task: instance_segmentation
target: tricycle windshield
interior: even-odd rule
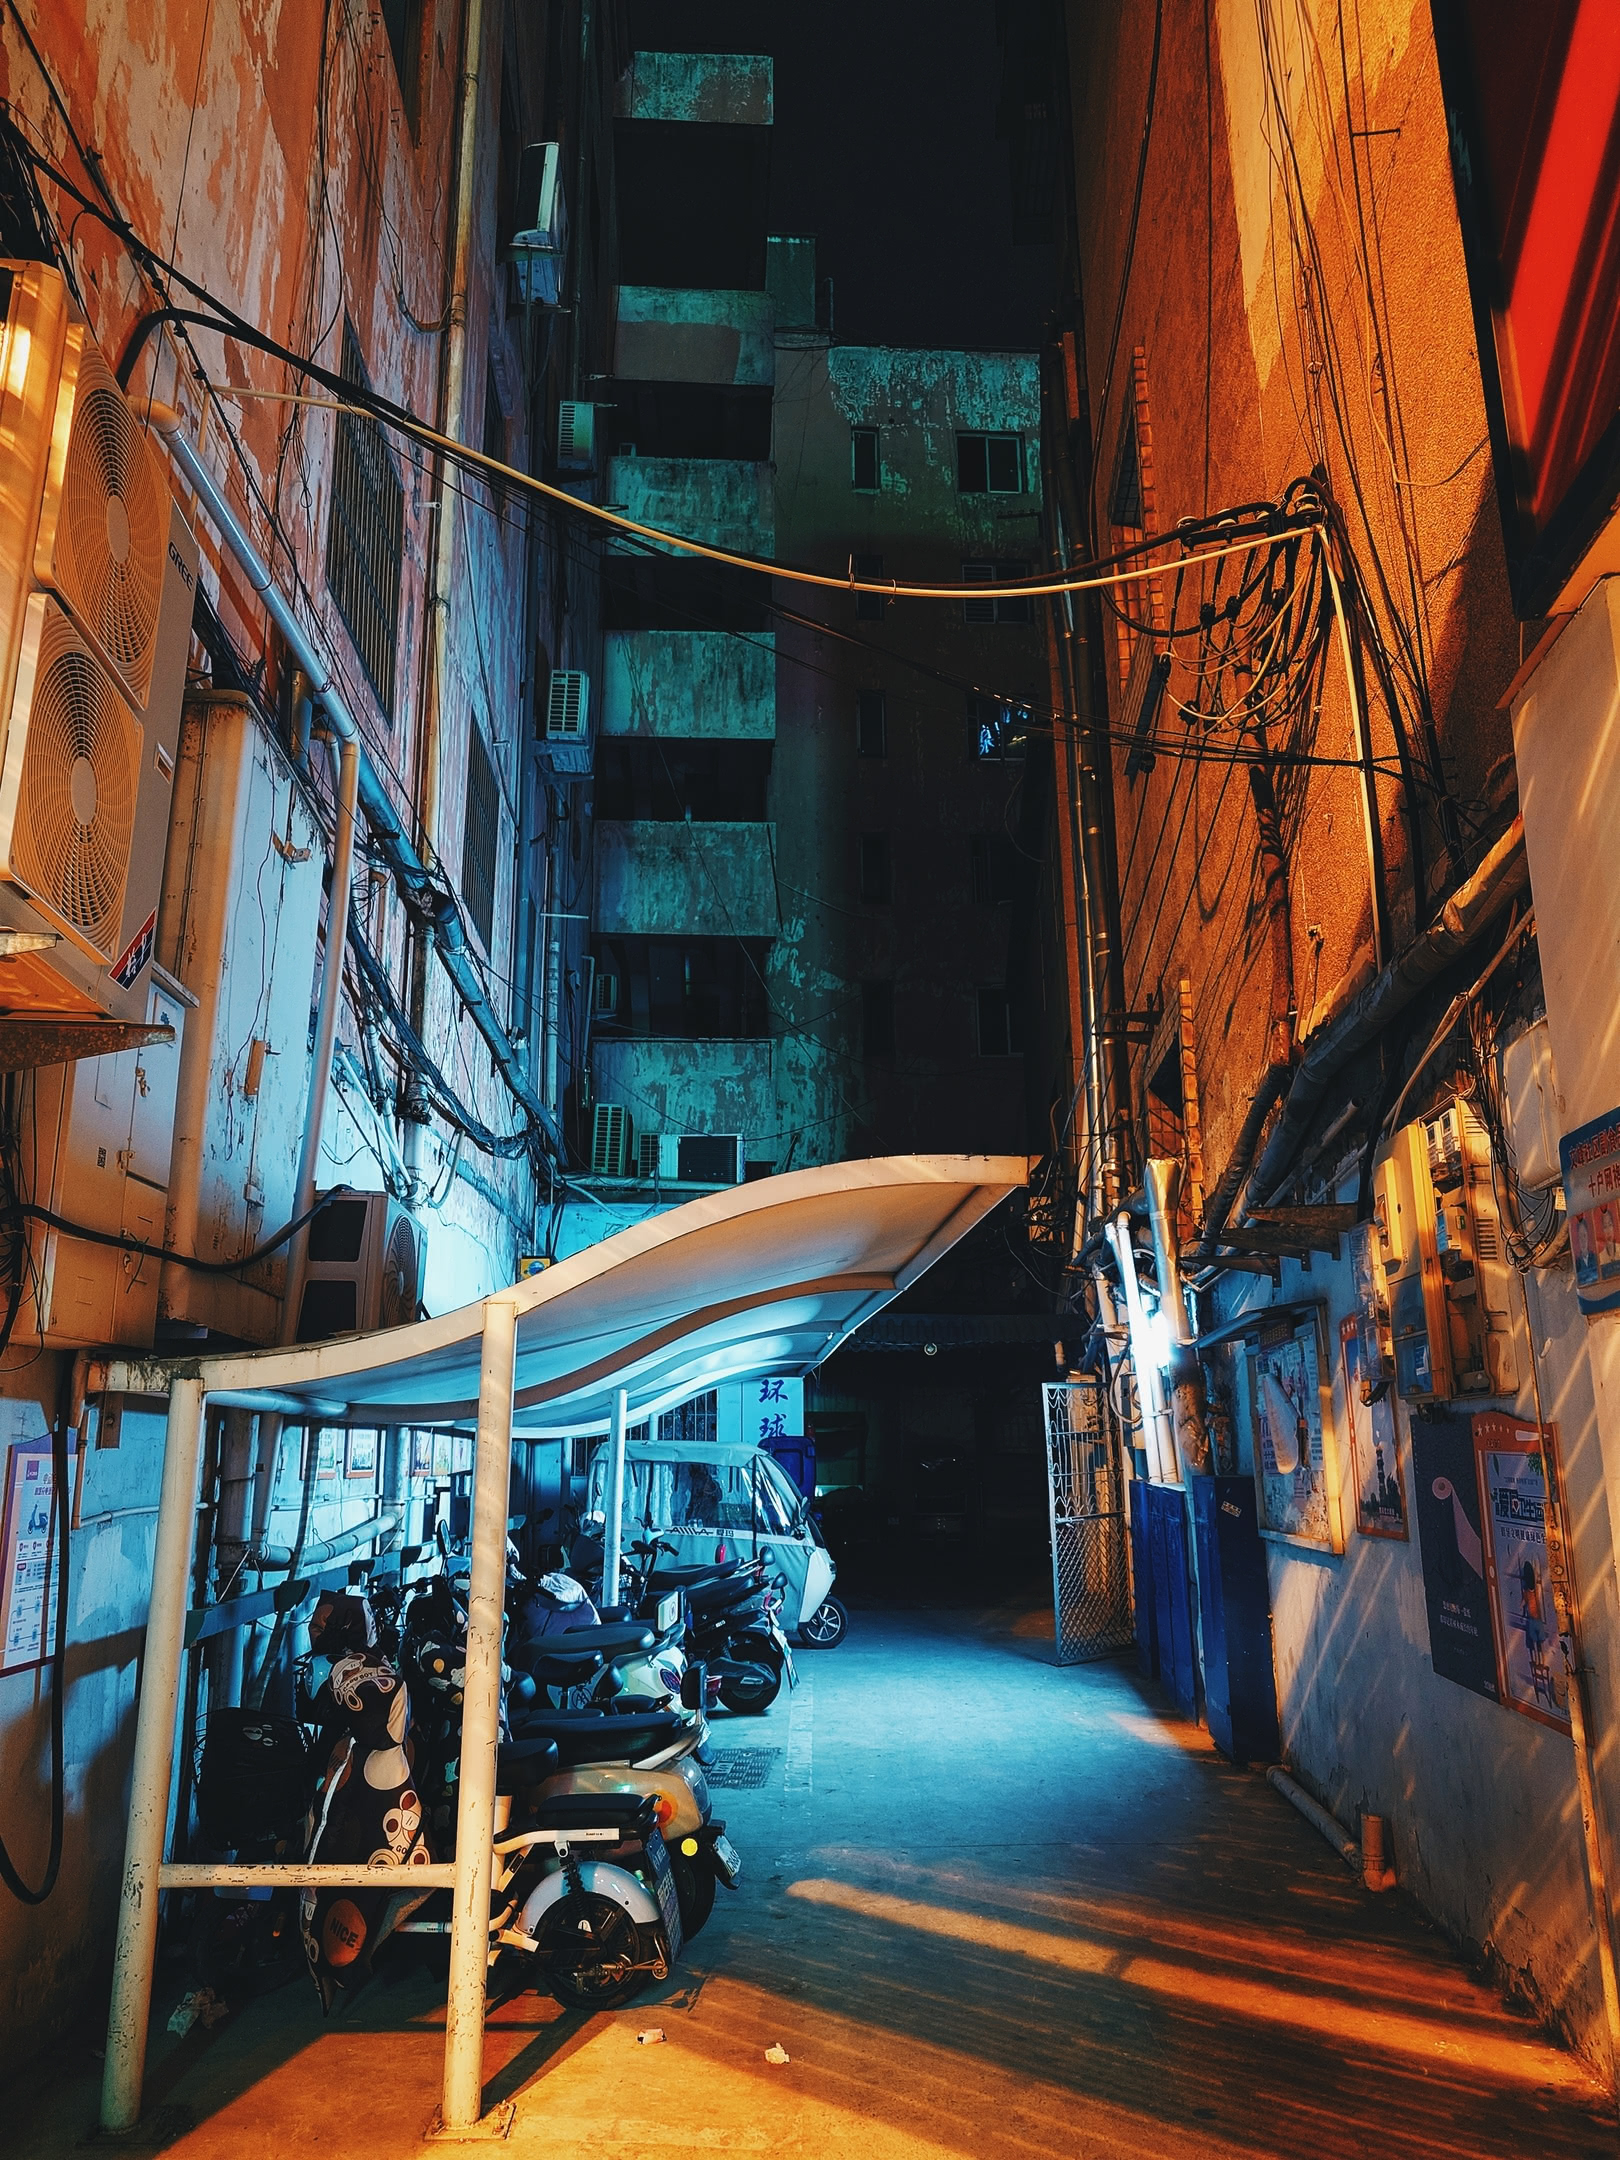
[[[625,1466],[625,1523],[646,1531],[695,1530],[791,1534],[798,1500],[790,1484],[769,1457],[759,1454],[749,1457],[702,1459],[629,1458]],[[605,1504],[608,1448],[602,1445],[593,1453],[589,1482],[589,1509],[600,1512]]]

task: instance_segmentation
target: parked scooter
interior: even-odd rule
[[[761,1713],[777,1698],[784,1675],[792,1687],[797,1683],[796,1667],[780,1618],[780,1597],[767,1581],[763,1561],[691,1567],[658,1567],[659,1556],[679,1553],[671,1540],[654,1538],[631,1543],[633,1597],[642,1612],[673,1593],[682,1597],[687,1615],[686,1652],[719,1678],[719,1698],[727,1708],[744,1713]]]

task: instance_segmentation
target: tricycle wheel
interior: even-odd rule
[[[804,1646],[819,1649],[837,1647],[844,1638],[848,1623],[847,1609],[837,1597],[829,1596],[799,1631]]]

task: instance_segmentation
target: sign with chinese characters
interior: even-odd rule
[[[1578,1301],[1583,1314],[1591,1315],[1620,1310],[1620,1112],[1618,1108],[1564,1136],[1559,1145]]]
[[[742,1383],[741,1440],[744,1445],[768,1447],[775,1442],[804,1433],[804,1382],[802,1378],[769,1376]]]
[[[1402,1482],[1394,1392],[1383,1369],[1376,1324],[1360,1312],[1340,1323],[1342,1365],[1355,1483],[1357,1529],[1362,1535],[1403,1539],[1408,1537],[1405,1493]]]
[[[51,1441],[44,1439],[12,1445],[8,1455],[0,1543],[0,1672],[40,1665],[51,1657],[54,1638],[56,1580],[54,1470]]]
[[[1300,1319],[1287,1318],[1263,1334],[1248,1358],[1260,1534],[1337,1553],[1344,1549],[1341,1491],[1330,1423],[1324,1417],[1323,1359],[1317,1320],[1311,1313]]]
[[[1498,1413],[1481,1413],[1472,1420],[1485,1533],[1484,1546],[1501,1700],[1525,1715],[1570,1731],[1568,1672],[1560,1641],[1560,1582],[1553,1562],[1557,1539],[1549,1540],[1549,1476],[1557,1476],[1551,1435]]]
[[[1415,1508],[1427,1608],[1434,1673],[1494,1701],[1501,1700],[1474,1451],[1473,1423],[1467,1418],[1413,1411],[1409,1422]]]

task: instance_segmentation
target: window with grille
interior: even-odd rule
[[[886,716],[885,693],[880,689],[860,690],[857,695],[857,754],[864,758],[883,758],[886,754]]]
[[[964,603],[964,618],[969,624],[992,623],[1012,623],[1027,624],[1033,622],[1033,598],[1028,595],[1002,596],[992,592],[967,598]],[[963,583],[991,586],[1001,583],[1023,583],[1030,577],[1030,565],[1024,561],[973,561],[962,563]]]
[[[979,989],[977,1000],[977,1033],[979,1055],[989,1057],[1010,1056],[1021,1050],[1015,1008],[1010,995],[1003,987],[987,987]]]
[[[970,694],[967,700],[967,726],[969,759],[981,762],[998,762],[1022,759],[1025,755],[1027,739],[1027,716],[1024,711],[980,694]]]
[[[1016,433],[958,433],[957,440],[957,470],[959,493],[1017,493],[1023,491],[1023,461],[1022,440]]]
[[[852,575],[856,580],[869,582],[881,580],[884,574],[882,554],[858,553],[851,557]],[[859,620],[879,620],[883,618],[888,602],[881,593],[861,592],[856,594],[856,615]]]
[[[870,428],[853,428],[852,433],[852,484],[855,491],[876,492],[881,488],[881,469],[878,430]]]
[[[895,1028],[893,982],[888,980],[868,980],[861,984],[862,1006],[862,1051],[867,1058],[891,1058],[895,1051]]]
[[[325,564],[326,582],[386,719],[393,718],[403,558],[404,489],[394,459],[375,420],[350,412],[337,413]],[[346,381],[370,389],[353,326],[345,321],[341,371]]]
[[[892,862],[890,835],[886,832],[868,832],[859,836],[859,887],[861,900],[870,903],[888,903],[892,898]]]
[[[461,893],[468,913],[488,953],[493,947],[496,870],[499,834],[499,793],[494,765],[478,725],[474,721],[469,728]]]
[[[1013,843],[1006,834],[980,833],[971,836],[971,875],[973,900],[979,905],[998,906],[1010,903],[1014,896],[1015,865],[1016,859]]]

